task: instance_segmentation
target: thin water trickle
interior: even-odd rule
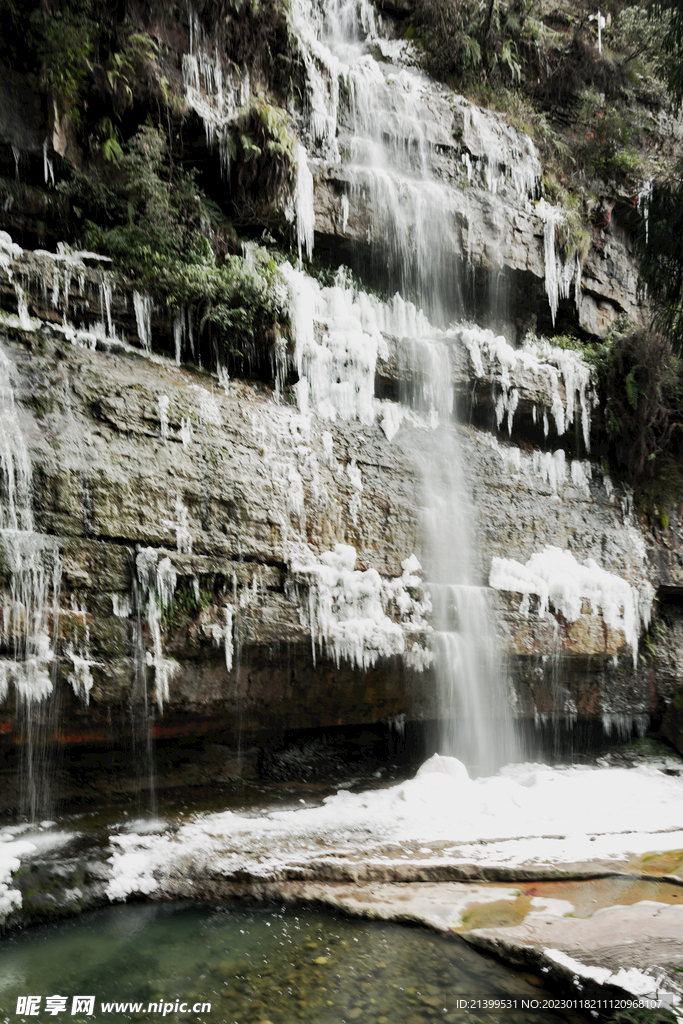
[[[137,802],[138,815],[156,818],[158,811],[156,792],[156,758],[154,732],[154,706],[149,697],[149,684],[146,655],[143,634],[140,590],[134,565],[132,567],[132,610],[134,626],[133,648],[134,652],[134,678],[130,706],[132,750],[136,784]]]
[[[54,691],[54,637],[58,634],[61,561],[56,540],[35,532],[32,507],[32,474],[30,456],[23,435],[13,387],[14,365],[0,348],[0,568],[7,579],[9,593],[0,610],[0,699],[4,698],[11,683],[14,689],[21,750],[20,814],[30,820],[49,816],[52,810],[51,783],[54,767],[52,754],[57,726],[57,706]]]

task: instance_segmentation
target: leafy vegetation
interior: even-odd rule
[[[673,352],[669,341],[661,333],[637,327],[622,316],[615,324],[604,344],[595,347],[587,353],[595,367],[609,444],[608,455],[611,465],[632,481],[642,506],[651,512],[658,511],[661,516],[683,493],[683,363]]]
[[[671,176],[655,185],[650,196],[644,197],[644,218],[640,228],[639,243],[641,254],[641,273],[648,290],[649,297],[654,306],[655,323],[670,340],[674,349],[679,355],[683,355],[683,165],[679,165]]]
[[[75,122],[80,121],[80,103],[82,91],[90,71],[90,60],[94,47],[96,32],[89,0],[71,0],[59,7],[52,9],[41,6],[31,13],[30,24],[35,36],[36,53],[39,61],[41,82],[53,95],[62,109]]]
[[[661,34],[657,40],[660,44],[662,53],[661,68],[667,80],[668,87],[674,103],[674,107],[677,113],[683,101],[683,5],[680,0],[652,0],[649,11],[651,23],[659,25]]]
[[[235,164],[234,181],[235,194],[233,200],[241,207],[243,216],[249,216],[256,220],[268,220],[267,210],[282,204],[286,197],[291,194],[295,184],[296,150],[296,140],[290,115],[281,108],[266,102],[261,96],[253,99],[250,106],[235,122],[233,136],[228,139],[228,146],[231,159]]]
[[[579,116],[579,123],[585,127],[585,134],[580,143],[578,158],[591,177],[629,187],[635,187],[639,179],[638,173],[640,161],[638,150],[632,145],[637,132],[638,119],[633,110],[606,103],[604,97],[599,96],[595,90],[588,90],[584,95]]]
[[[81,223],[83,245],[112,257],[118,268],[141,288],[164,302],[172,313],[182,306],[192,309],[199,335],[210,343],[215,358],[225,366],[238,361],[254,364],[260,342],[266,345],[278,324],[285,325],[284,291],[275,262],[264,250],[253,247],[246,258],[228,250],[237,246],[235,237],[221,210],[204,195],[196,182],[196,174],[168,161],[166,140],[159,130],[145,125],[122,150],[114,168],[91,165],[60,186],[61,192],[69,198]]]

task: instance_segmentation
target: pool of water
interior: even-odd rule
[[[323,911],[274,907],[252,909],[179,903],[122,905],[1,939],[0,1018],[43,1024],[66,1019],[77,1024],[99,1021],[192,1021],[203,1024],[401,1024],[462,1021],[469,1017],[458,1000],[501,1000],[511,1005],[501,1013],[496,1007],[476,1011],[474,1019],[490,1022],[560,1022],[562,1016],[523,1009],[521,1002],[546,996],[539,977],[516,972],[481,956],[456,937],[445,937],[422,928],[339,917]],[[78,1004],[74,1013],[74,996],[95,1002]],[[39,1003],[26,1003],[29,997],[39,998]]]

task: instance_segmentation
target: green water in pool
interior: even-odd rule
[[[557,1022],[563,1018],[552,1013],[522,1009],[522,1001],[548,996],[537,978],[515,972],[478,954],[457,937],[446,937],[419,927],[340,917],[322,910],[173,903],[123,905],[5,937],[1,940],[0,1017],[12,1022],[68,1021],[83,1024],[95,1021],[192,1021],[205,1024],[416,1024],[467,1019],[461,1000],[498,1000],[502,1004],[475,1010],[476,1020],[515,1022]]]

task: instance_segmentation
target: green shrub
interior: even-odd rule
[[[609,464],[632,483],[642,507],[659,515],[683,496],[683,363],[673,352],[669,341],[661,333],[636,326],[623,315],[616,322],[605,343],[587,350],[587,358],[594,364],[609,443]]]
[[[584,96],[578,121],[582,131],[578,149],[579,159],[589,174],[607,181],[614,181],[619,185],[632,185],[638,180],[639,160],[638,152],[632,144],[636,138],[638,126],[634,121],[633,109],[620,108],[613,104],[608,104],[592,90]]]
[[[254,346],[268,343],[277,325],[286,326],[285,291],[275,262],[263,249],[251,248],[246,257],[228,252],[235,238],[219,207],[202,195],[194,174],[168,162],[164,136],[156,129],[146,126],[124,148],[116,166],[99,169],[94,165],[76,174],[60,188],[79,207],[83,221],[83,245],[110,256],[119,270],[167,306],[173,314],[182,306],[191,309],[200,338],[206,339],[220,364],[259,360]]]

